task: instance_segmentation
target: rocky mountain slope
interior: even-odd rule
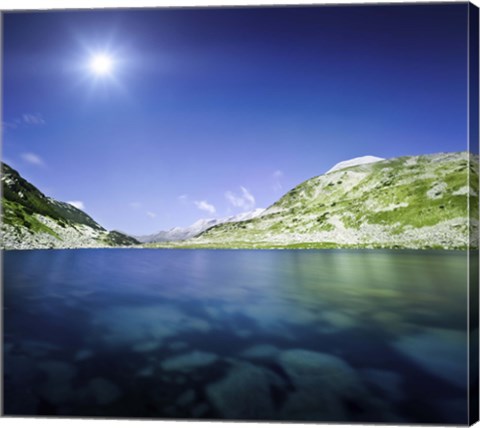
[[[155,234],[150,235],[138,236],[134,237],[140,242],[145,243],[164,242],[183,241],[194,237],[206,230],[212,227],[223,223],[245,221],[257,217],[263,213],[264,209],[258,207],[257,209],[232,216],[225,217],[217,219],[213,218],[205,219],[201,219],[189,226],[184,228],[178,227],[173,228],[167,231],[161,231]]]
[[[332,248],[337,247],[370,248],[443,248],[447,249],[466,248],[471,235],[473,245],[478,245],[477,239],[478,233],[468,233],[473,230],[478,230],[478,158],[463,152],[396,158],[352,165],[348,162],[330,172],[307,180],[290,191],[256,218],[239,222],[232,222],[214,226],[193,239],[176,246],[231,248]],[[470,218],[467,212],[470,204]]]
[[[108,232],[84,212],[67,203],[57,201],[46,196],[7,165],[2,163],[2,230],[1,249],[60,248],[99,247],[124,246],[138,244],[136,240],[119,232],[114,231]]]

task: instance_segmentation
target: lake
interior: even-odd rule
[[[143,418],[336,421],[399,423],[467,423],[467,338],[466,334],[467,282],[466,252],[365,250],[193,250],[85,249],[81,250],[4,251],[4,414],[9,415],[62,415]]]

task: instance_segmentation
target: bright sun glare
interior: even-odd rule
[[[102,54],[98,55],[95,55],[92,59],[90,63],[90,67],[93,72],[98,75],[104,75],[109,74],[112,70],[113,66],[113,62],[110,56]]]

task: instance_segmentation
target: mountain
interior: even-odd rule
[[[150,247],[234,248],[431,248],[462,249],[468,246],[478,247],[478,156],[460,152],[382,159],[371,155],[340,162],[324,174],[309,179],[289,191],[270,207],[219,219],[203,219],[186,228],[177,228],[136,239],[115,231],[108,232],[84,212],[67,203],[57,201],[46,196],[7,165],[2,164],[3,210],[1,247],[6,249],[104,247],[136,245],[140,240]]]
[[[161,231],[155,234],[150,235],[138,236],[134,237],[140,242],[145,243],[166,242],[183,241],[194,237],[206,230],[214,226],[224,223],[231,222],[235,222],[247,220],[260,216],[263,213],[264,209],[258,207],[257,209],[239,214],[218,219],[211,218],[209,219],[201,219],[189,226],[184,228],[178,227],[173,228],[167,231]]]
[[[46,196],[17,172],[6,164],[2,163],[2,209],[3,213],[2,222],[2,239],[0,244],[3,249],[62,248],[123,246],[138,244],[135,239],[116,231],[108,232],[83,211],[65,202],[60,202]]]
[[[310,179],[292,189],[258,217],[243,221],[225,223],[211,227],[198,236],[176,246],[228,248],[333,248],[337,247],[370,248],[439,248],[454,249],[467,247],[469,236],[479,236],[469,231],[478,230],[478,157],[461,152],[395,158],[386,160],[368,157],[369,162],[355,160],[339,163],[327,173]],[[471,244],[478,245],[475,240]]]

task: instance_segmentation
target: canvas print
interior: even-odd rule
[[[469,424],[478,419],[478,8],[466,2],[436,4],[120,9],[9,11],[2,14],[2,162],[3,415],[30,416],[412,424]]]

